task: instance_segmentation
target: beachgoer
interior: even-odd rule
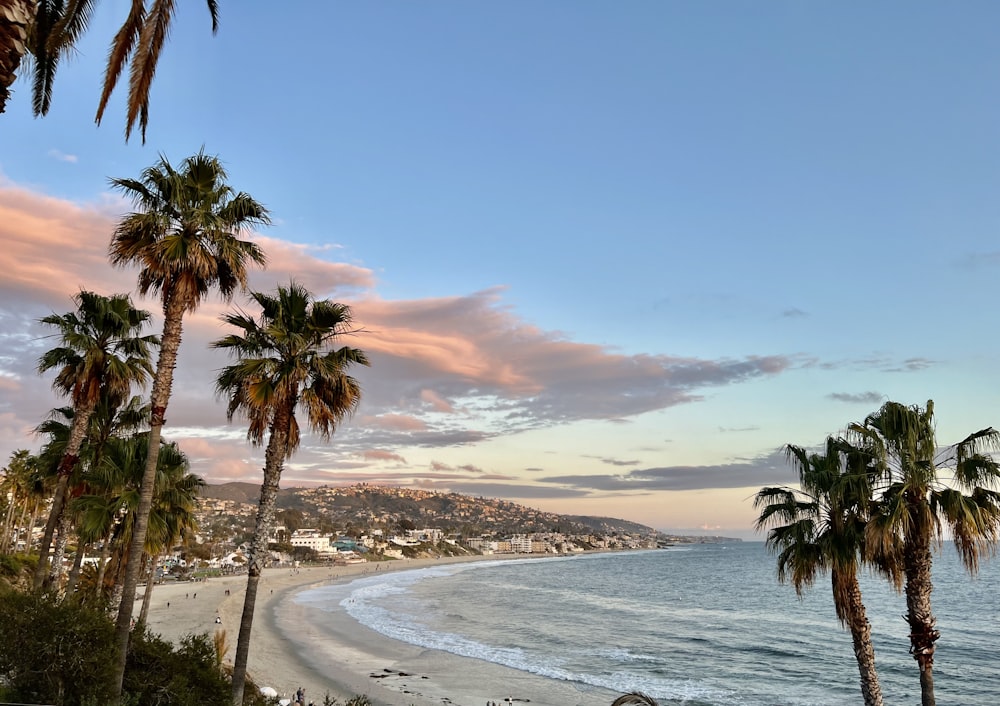
[[[222,622],[220,615],[215,618],[215,623],[217,624],[221,624]]]

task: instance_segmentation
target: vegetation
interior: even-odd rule
[[[0,587],[0,665],[0,700],[7,702],[54,704],[58,706],[90,706],[114,703],[112,695],[116,646],[113,640],[114,625],[103,611],[69,601],[62,601],[53,593],[37,594]],[[123,703],[162,706],[199,706],[210,703],[223,703],[230,694],[229,678],[219,666],[216,644],[207,634],[185,636],[176,647],[142,629],[136,629],[128,654]],[[267,702],[254,688],[243,706],[264,706]]]
[[[4,684],[1,701],[72,706],[87,703],[111,703],[113,667],[115,660],[113,641],[113,626],[103,613],[65,601],[57,601],[53,594],[34,595],[0,588],[0,675],[0,683]]]
[[[278,288],[276,295],[254,292],[251,296],[262,309],[258,320],[240,312],[226,315],[223,320],[240,330],[213,343],[214,347],[228,350],[238,361],[220,371],[216,389],[228,397],[228,418],[239,412],[249,420],[248,439],[259,447],[267,436],[264,475],[254,533],[249,556],[248,581],[234,664],[232,698],[237,706],[242,702],[257,588],[266,559],[280,478],[285,461],[299,447],[300,433],[295,411],[300,401],[306,409],[310,427],[328,439],[339,423],[355,410],[360,400],[360,384],[346,372],[353,365],[369,365],[363,350],[347,347],[334,348],[335,341],[352,332],[350,308],[325,300],[315,301],[309,292],[295,284]]]

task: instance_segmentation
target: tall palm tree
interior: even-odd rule
[[[944,527],[951,533],[967,570],[973,574],[977,571],[980,557],[994,549],[1000,532],[1000,466],[989,454],[1000,447],[1000,432],[989,428],[974,432],[956,444],[939,450],[936,439],[933,401],[929,400],[924,408],[889,401],[859,424],[852,424],[849,429],[856,443],[865,449],[881,473],[885,489],[866,532],[866,541],[870,549],[898,552],[905,585],[911,652],[919,667],[922,706],[935,706],[933,674],[935,643],[940,636],[931,607],[932,548],[941,541]],[[951,477],[941,478],[943,470]]]
[[[350,307],[326,300],[314,301],[309,291],[294,283],[277,289],[276,295],[253,292],[251,296],[262,309],[258,320],[242,312],[225,315],[223,320],[241,331],[215,341],[212,347],[225,349],[238,361],[222,370],[217,379],[217,392],[228,397],[228,419],[238,412],[249,420],[248,439],[258,447],[267,435],[263,483],[249,557],[248,582],[233,669],[233,703],[239,706],[242,702],[256,594],[267,551],[274,515],[274,507],[284,463],[300,445],[300,431],[295,412],[300,401],[305,407],[310,427],[327,440],[341,421],[358,407],[361,393],[360,386],[346,371],[353,365],[369,365],[366,354],[357,348],[334,348],[335,340],[352,332]]]
[[[33,111],[36,116],[46,115],[51,105],[53,84],[59,60],[74,51],[77,43],[88,27],[98,0],[53,1],[49,0],[4,0],[0,5],[0,113],[4,112],[9,91],[23,58],[30,54],[33,60]],[[124,68],[129,65],[129,93],[127,103],[126,142],[138,122],[144,143],[149,111],[149,93],[161,52],[172,23],[176,4],[175,0],[131,0],[128,14],[111,43],[104,79],[104,84],[95,120],[99,125],[111,95]],[[218,0],[207,0],[214,35],[218,29]]]
[[[44,317],[40,321],[57,329],[59,345],[43,354],[37,363],[40,374],[52,369],[58,370],[52,387],[71,398],[73,409],[72,423],[63,455],[59,463],[58,480],[51,510],[40,547],[40,559],[34,577],[35,590],[41,589],[48,570],[48,555],[54,531],[62,516],[69,479],[79,460],[79,455],[91,416],[103,394],[122,399],[129,397],[133,385],[144,386],[151,373],[150,349],[159,343],[157,336],[139,335],[151,317],[149,312],[134,308],[129,295],[121,294],[106,296],[83,290],[73,298],[78,307],[75,312]]]
[[[194,311],[214,287],[228,300],[246,285],[248,263],[265,264],[264,252],[255,244],[240,237],[246,228],[269,223],[267,210],[245,192],[236,193],[226,182],[227,174],[219,158],[199,152],[175,168],[162,156],[157,164],[145,170],[139,179],[112,179],[112,185],[130,197],[137,210],[125,216],[115,230],[108,254],[114,266],[139,266],[138,288],[141,294],[158,293],[161,297],[164,319],[161,345],[151,394],[150,447],[158,448],[170,394],[185,314]],[[133,600],[139,576],[139,565],[129,567],[123,582],[123,598],[115,628],[120,651],[116,675],[118,697],[124,675]],[[145,540],[156,472],[156,456],[149,454],[144,472],[130,557],[139,557]]]
[[[829,571],[837,617],[850,631],[859,672],[861,689],[866,706],[882,706],[882,695],[876,667],[871,632],[857,576],[864,549],[864,530],[873,495],[872,476],[865,457],[842,440],[827,438],[825,454],[811,454],[801,447],[786,445],[786,457],[794,466],[799,476],[799,489],[788,487],[765,487],[756,494],[754,504],[761,512],[756,524],[758,531],[769,527],[766,543],[769,549],[778,554],[778,578],[782,583],[789,579],[799,595],[814,582],[818,574]]]

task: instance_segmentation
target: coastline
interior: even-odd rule
[[[405,571],[454,563],[528,558],[523,556],[480,556],[405,560],[343,566],[264,570],[259,588],[247,671],[258,687],[272,686],[282,698],[291,698],[297,688],[305,688],[307,702],[321,703],[326,692],[343,702],[356,695],[366,695],[375,706],[451,706],[517,702],[539,706],[607,706],[618,695],[601,689],[591,689],[471,658],[411,645],[382,635],[362,626],[341,609],[322,611],[296,603],[292,596],[305,590],[333,583],[346,583],[374,572]],[[242,575],[197,581],[162,584],[154,587],[148,622],[151,631],[174,643],[189,634],[225,630],[230,649],[224,661],[231,664],[238,635],[247,576]],[[320,618],[325,623],[322,630],[315,624]]]

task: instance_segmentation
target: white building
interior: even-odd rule
[[[301,529],[293,532],[289,540],[290,544],[295,547],[306,547],[315,551],[320,554],[332,554],[338,551],[330,545],[330,539],[328,535],[323,535],[319,530],[313,529]]]

